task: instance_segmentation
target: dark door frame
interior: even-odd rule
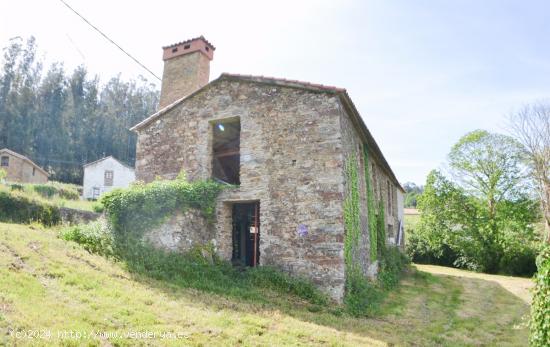
[[[241,265],[254,267],[258,265],[260,256],[259,250],[260,234],[261,227],[259,211],[260,205],[260,201],[248,201],[246,202],[234,202],[232,206],[232,262],[236,265]]]

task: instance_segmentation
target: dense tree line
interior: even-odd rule
[[[414,261],[432,263],[492,273],[504,273],[516,275],[531,275],[536,271],[535,258],[542,241],[541,226],[541,211],[530,183],[525,164],[525,157],[520,143],[511,137],[480,130],[467,133],[452,148],[448,157],[449,176],[434,170],[428,176],[424,191],[418,200],[418,208],[422,212],[419,224],[409,237],[408,251]]]
[[[79,66],[70,73],[66,71],[62,63],[54,63],[46,69],[38,57],[35,39],[31,37],[25,42],[19,38],[11,40],[3,53],[3,64],[0,71],[0,148],[6,147],[29,157],[49,172],[53,180],[75,183],[82,183],[82,164],[110,155],[130,165],[134,165],[135,157],[136,135],[128,130],[132,126],[154,112],[158,104],[159,93],[155,86],[142,77],[137,80],[124,81],[118,76],[112,78],[102,86],[97,76],[90,76],[85,66]]]

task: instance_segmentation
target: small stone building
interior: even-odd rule
[[[0,150],[0,169],[5,170],[7,174],[5,179],[9,182],[28,183],[46,183],[48,180],[48,173],[28,158],[20,154],[5,148]]]
[[[135,181],[135,170],[111,156],[109,156],[84,165],[83,192],[83,197],[86,199],[96,199],[102,194],[114,188],[121,188],[126,187],[131,183]]]
[[[147,238],[159,247],[183,252],[196,243],[212,242],[220,256],[242,266],[272,265],[291,273],[309,278],[336,300],[343,299],[345,278],[344,243],[346,232],[344,220],[344,202],[351,188],[345,172],[346,161],[351,160],[357,164],[360,213],[360,254],[357,259],[365,276],[374,276],[377,270],[377,262],[370,260],[365,168],[370,172],[376,200],[385,203],[388,241],[403,245],[401,200],[403,190],[345,89],[284,79],[223,73],[219,78],[209,82],[209,64],[213,57],[215,46],[201,37],[163,48],[164,69],[159,111],[131,128],[138,133],[136,175],[138,180],[149,182],[158,177],[173,179],[183,170],[189,180],[213,179],[236,186],[219,195],[215,225],[207,225],[198,214],[191,212],[175,215],[163,225],[148,234]],[[369,155],[366,163],[363,154],[366,149]]]

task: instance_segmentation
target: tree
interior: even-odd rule
[[[546,242],[550,244],[550,103],[539,102],[531,105],[527,105],[517,112],[511,115],[509,128],[516,139],[522,145],[522,149],[527,160],[530,175],[538,193],[540,203],[545,223],[546,235]]]
[[[504,135],[492,134],[482,130],[476,130],[465,135],[451,149],[448,159],[452,180],[437,171],[432,171],[428,177],[423,194],[419,197],[418,206],[421,212],[420,221],[414,235],[409,236],[409,252],[413,260],[417,259],[492,273],[503,272],[514,274],[531,274],[535,271],[534,262],[535,255],[534,244],[536,237],[533,226],[538,217],[537,202],[531,199],[524,183],[524,172],[521,147],[514,139]]]
[[[487,203],[489,216],[494,217],[497,202],[522,194],[524,190],[523,181],[525,175],[522,169],[523,154],[519,143],[509,136],[490,133],[483,130],[475,130],[463,136],[452,148],[448,156],[451,172],[464,189]]]
[[[417,186],[415,183],[411,182],[406,182],[403,186],[404,189],[406,193],[405,198],[404,206],[407,208],[415,208],[417,207],[417,203],[418,197],[423,191],[423,186]]]
[[[159,94],[157,88],[142,77],[136,80],[124,81],[118,76],[109,80],[106,85],[100,85],[98,76],[89,76],[85,66],[80,66],[68,74],[60,63],[53,63],[42,78],[42,63],[38,57],[35,39],[31,37],[25,42],[20,38],[13,39],[4,50],[2,66],[0,68],[0,148],[6,147],[29,157],[48,171],[51,179],[80,184],[82,177],[82,165],[108,155],[113,155],[130,165],[134,165],[135,157],[136,135],[128,130],[133,125],[138,123],[156,110]]]

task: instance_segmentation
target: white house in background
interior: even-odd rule
[[[87,199],[96,199],[102,194],[114,188],[127,187],[131,182],[135,181],[135,174],[134,169],[122,163],[113,157],[109,156],[84,165],[83,193],[83,197]]]

